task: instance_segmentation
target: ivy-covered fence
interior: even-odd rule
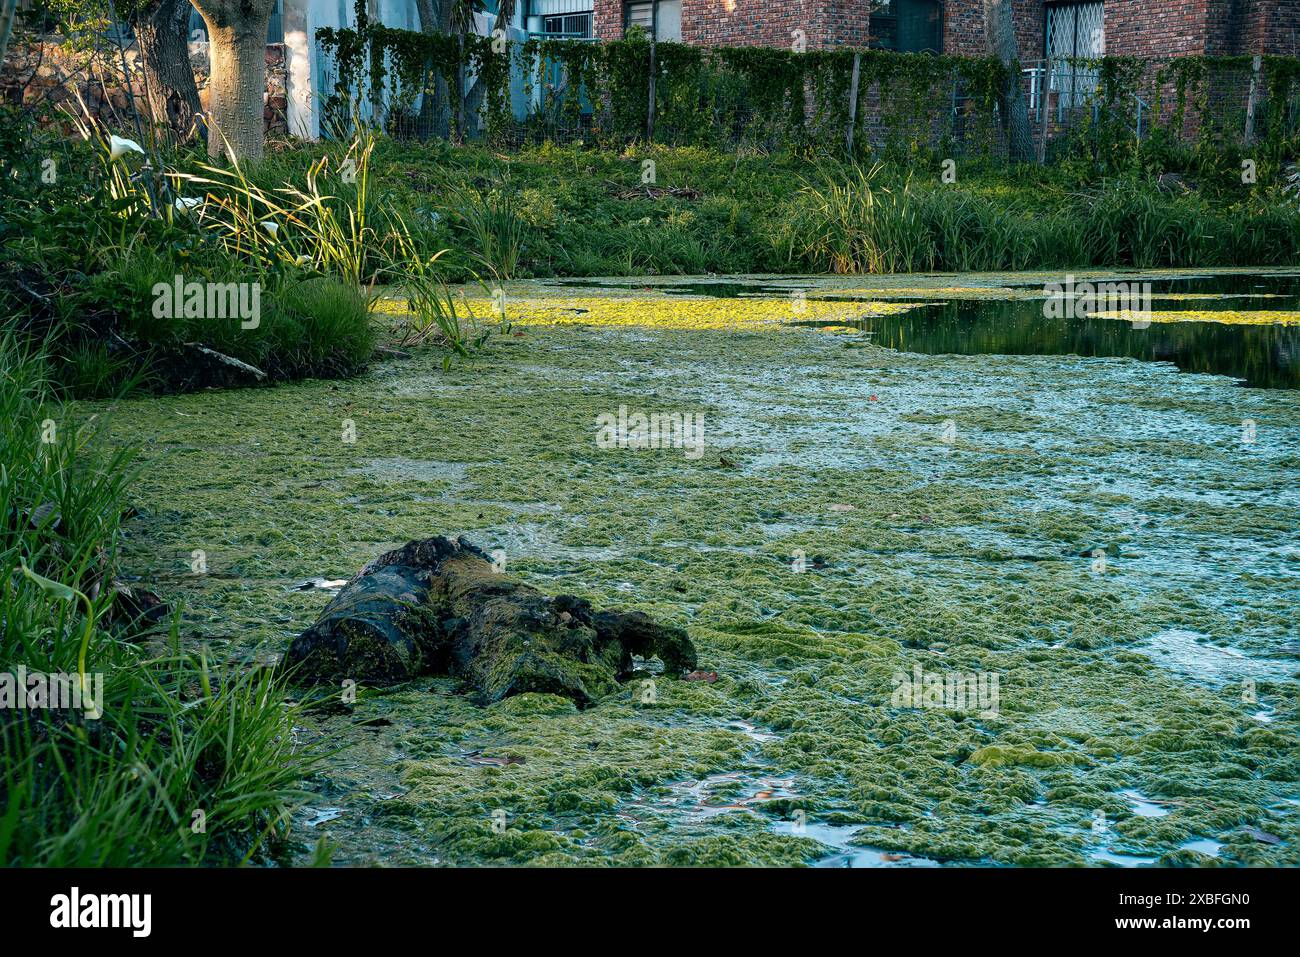
[[[1104,163],[1130,157],[1140,143],[1149,153],[1170,149],[1216,157],[1248,154],[1272,161],[1294,160],[1300,152],[1300,57],[1222,57],[1186,56],[1158,59],[1119,57],[1079,60],[1041,61],[1029,66],[1036,98],[1031,100],[1031,115],[1041,155],[1083,152]]]
[[[649,139],[680,145],[811,145],[830,141],[857,149],[917,150],[959,141],[973,149],[997,150],[996,103],[1008,71],[997,59],[945,57],[852,49],[791,51],[761,47],[710,48],[629,38],[611,42],[535,39],[520,42],[491,37],[426,34],[365,23],[357,29],[323,29],[316,35],[322,49],[334,58],[336,83],[321,101],[327,128],[360,116],[398,135],[481,137],[497,147],[548,139],[586,139],[606,145]],[[449,107],[460,100],[454,91],[463,90],[464,109]]]
[[[321,29],[316,38],[335,62],[336,85],[321,101],[327,128],[345,126],[360,116],[398,136],[481,139],[501,149],[527,142],[575,140],[617,148],[635,140],[728,148],[743,145],[850,150],[856,155],[1005,155],[1001,100],[1010,69],[992,57],[936,56],[844,48],[801,52],[763,47],[713,48],[649,41],[640,34],[609,42],[424,34],[372,24],[361,18],[357,29]],[[1047,159],[1066,142],[1105,161],[1130,153],[1141,140],[1219,149],[1248,142],[1281,156],[1300,142],[1300,58],[1184,58],[1161,61],[1108,57],[1030,64],[1022,72],[1039,159]]]

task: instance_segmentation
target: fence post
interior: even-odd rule
[[[860,52],[855,51],[852,62],[852,67],[849,91],[848,116],[848,124],[846,134],[846,151],[852,158],[854,151],[854,140],[857,108],[860,76]]]
[[[1048,105],[1048,94],[1050,71],[1050,59],[1043,61],[1042,72],[1039,84],[1039,114],[1041,123],[1039,153],[1039,165],[1046,165],[1046,161],[1051,121],[1051,111]]]
[[[655,37],[653,32],[650,39],[649,56],[648,95],[646,130],[646,138],[648,143],[653,142],[656,106],[656,46]]]
[[[961,147],[964,151],[965,145],[966,128],[964,123],[959,122],[961,118],[958,111],[958,89],[959,75],[955,66],[950,69],[950,99],[948,119],[948,133],[954,146],[954,152],[958,148],[957,143],[959,131],[963,141]]]
[[[464,41],[464,32],[457,36],[457,43],[458,57],[455,88],[456,104],[456,128],[453,142],[457,145],[463,144],[465,137],[464,125],[465,121],[464,104],[465,96]]]
[[[1254,141],[1259,82],[1262,60],[1261,55],[1257,55],[1253,58],[1252,67],[1252,73],[1249,91],[1246,115],[1244,137],[1244,144],[1250,146]]]

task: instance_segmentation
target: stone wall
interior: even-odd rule
[[[77,112],[76,93],[80,95],[91,113],[109,124],[130,115],[130,93],[143,101],[144,81],[140,70],[138,50],[132,44],[124,51],[131,78],[130,91],[122,79],[122,58],[115,48],[102,49],[95,55],[68,51],[57,36],[39,37],[16,35],[11,41],[0,75],[0,96],[5,103],[56,106],[63,104]],[[287,132],[286,111],[286,60],[284,44],[268,44],[266,49],[267,91],[264,100],[264,122],[268,133],[283,134]],[[209,57],[206,43],[190,44],[190,56],[202,107],[208,108]]]

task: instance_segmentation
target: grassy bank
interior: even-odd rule
[[[1284,194],[1281,170],[1270,166],[1259,182],[1245,186],[1229,167],[1182,169],[1186,176],[1159,178],[1168,161],[1136,161],[1117,173],[1067,159],[1047,167],[1008,168],[981,161],[857,166],[802,153],[726,154],[699,148],[631,148],[623,153],[550,145],[507,156],[479,148],[365,137],[348,142],[281,142],[255,168],[213,168],[196,152],[153,153],[126,147],[108,130],[85,125],[70,139],[11,114],[5,121],[6,153],[18,158],[0,185],[0,304],[28,340],[47,344],[54,383],[71,395],[103,398],[137,385],[161,392],[352,373],[364,367],[382,330],[369,313],[375,285],[402,291],[409,315],[392,334],[403,341],[437,342],[465,356],[481,339],[446,284],[544,277],[1046,270],[1127,267],[1291,266],[1300,263],[1300,203]],[[161,291],[173,286],[209,290],[258,288],[258,316],[178,302],[160,310]]]
[[[79,422],[72,410],[52,401],[46,360],[25,352],[9,334],[0,340],[0,414],[6,424],[0,439],[0,674],[9,692],[0,716],[0,859],[6,865],[107,866],[227,863],[266,854],[297,797],[297,784],[313,760],[292,741],[294,710],[286,706],[281,686],[266,670],[237,668],[213,656],[204,645],[181,645],[175,624],[144,617],[138,596],[115,578],[135,455],[105,441],[97,418]],[[82,699],[54,698],[55,677],[85,685]],[[16,691],[26,695],[26,708],[17,703]]]
[[[354,373],[369,361],[375,341],[361,282],[374,277],[346,267],[354,256],[365,257],[369,233],[348,223],[348,197],[267,196],[252,188],[237,170],[213,170],[195,155],[150,157],[133,144],[126,148],[108,130],[82,128],[82,139],[61,137],[9,115],[3,125],[7,155],[21,158],[0,187],[0,303],[7,327],[24,342],[43,347],[52,388],[77,397],[107,397],[141,386],[156,391],[186,391],[198,388]]]
[[[450,248],[451,279],[484,273],[482,255],[509,278],[726,273],[880,272],[1259,265],[1292,265],[1300,261],[1300,209],[1281,195],[1282,180],[1247,187],[1220,174],[1158,182],[1159,166],[1105,177],[1068,165],[1012,169],[958,163],[955,183],[944,184],[940,165],[858,167],[792,155],[731,155],[698,149],[647,148],[618,153],[547,147],[508,156],[473,147],[405,144],[382,139],[374,160],[375,194],[401,209],[426,249]],[[297,146],[271,156],[258,175],[266,183],[299,178],[324,147]]]

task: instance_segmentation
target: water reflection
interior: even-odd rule
[[[1249,387],[1300,389],[1300,327],[1279,325],[1230,325],[1206,321],[1153,323],[1141,329],[1124,320],[1097,318],[1046,319],[1042,300],[984,300],[934,302],[902,314],[865,319],[853,324],[871,333],[873,342],[889,348],[926,354],[1073,355],[1088,357],[1124,357],[1174,363],[1181,371],[1233,376]],[[1265,277],[1237,275],[1154,281],[1152,311],[1300,311],[1300,277]],[[1218,295],[1226,298],[1174,300],[1161,296],[1186,295]]]
[[[1229,325],[1212,322],[1152,323],[1144,329],[1122,320],[1095,318],[1045,319],[1042,301],[966,300],[926,305],[903,314],[868,318],[852,324],[871,333],[872,341],[889,348],[926,354],[1073,355],[1088,357],[1125,357],[1174,363],[1181,371],[1232,376],[1251,386],[1267,388],[1300,388],[1300,327],[1275,325]],[[1198,303],[1193,309],[1209,309],[1209,304]]]
[[[1181,371],[1231,376],[1252,387],[1300,389],[1300,326],[1228,324],[1205,321],[1153,322],[1140,329],[1120,318],[1046,318],[1042,298],[993,299],[985,298],[927,302],[901,314],[865,318],[850,324],[870,333],[873,342],[885,347],[924,354],[992,355],[1075,355],[1085,357],[1125,357],[1174,363]],[[1167,277],[1128,270],[1088,275],[1088,282],[1151,282],[1152,312],[1185,311],[1300,312],[1300,275],[1226,275]],[[660,283],[653,287],[663,294],[725,298],[788,297],[797,291],[819,300],[849,302],[861,300],[914,303],[925,296],[922,286],[905,296],[888,289],[901,279],[863,276],[855,284],[859,289],[838,295],[823,285],[825,277],[779,277],[771,281],[730,279]],[[925,280],[989,289],[1044,290],[1046,281],[1066,282],[1065,273],[1054,277],[945,276],[928,274],[906,277],[918,284]],[[591,281],[562,281],[556,285],[591,286]],[[624,288],[631,284],[621,281],[594,284]],[[945,295],[941,286],[935,289],[936,299]]]

